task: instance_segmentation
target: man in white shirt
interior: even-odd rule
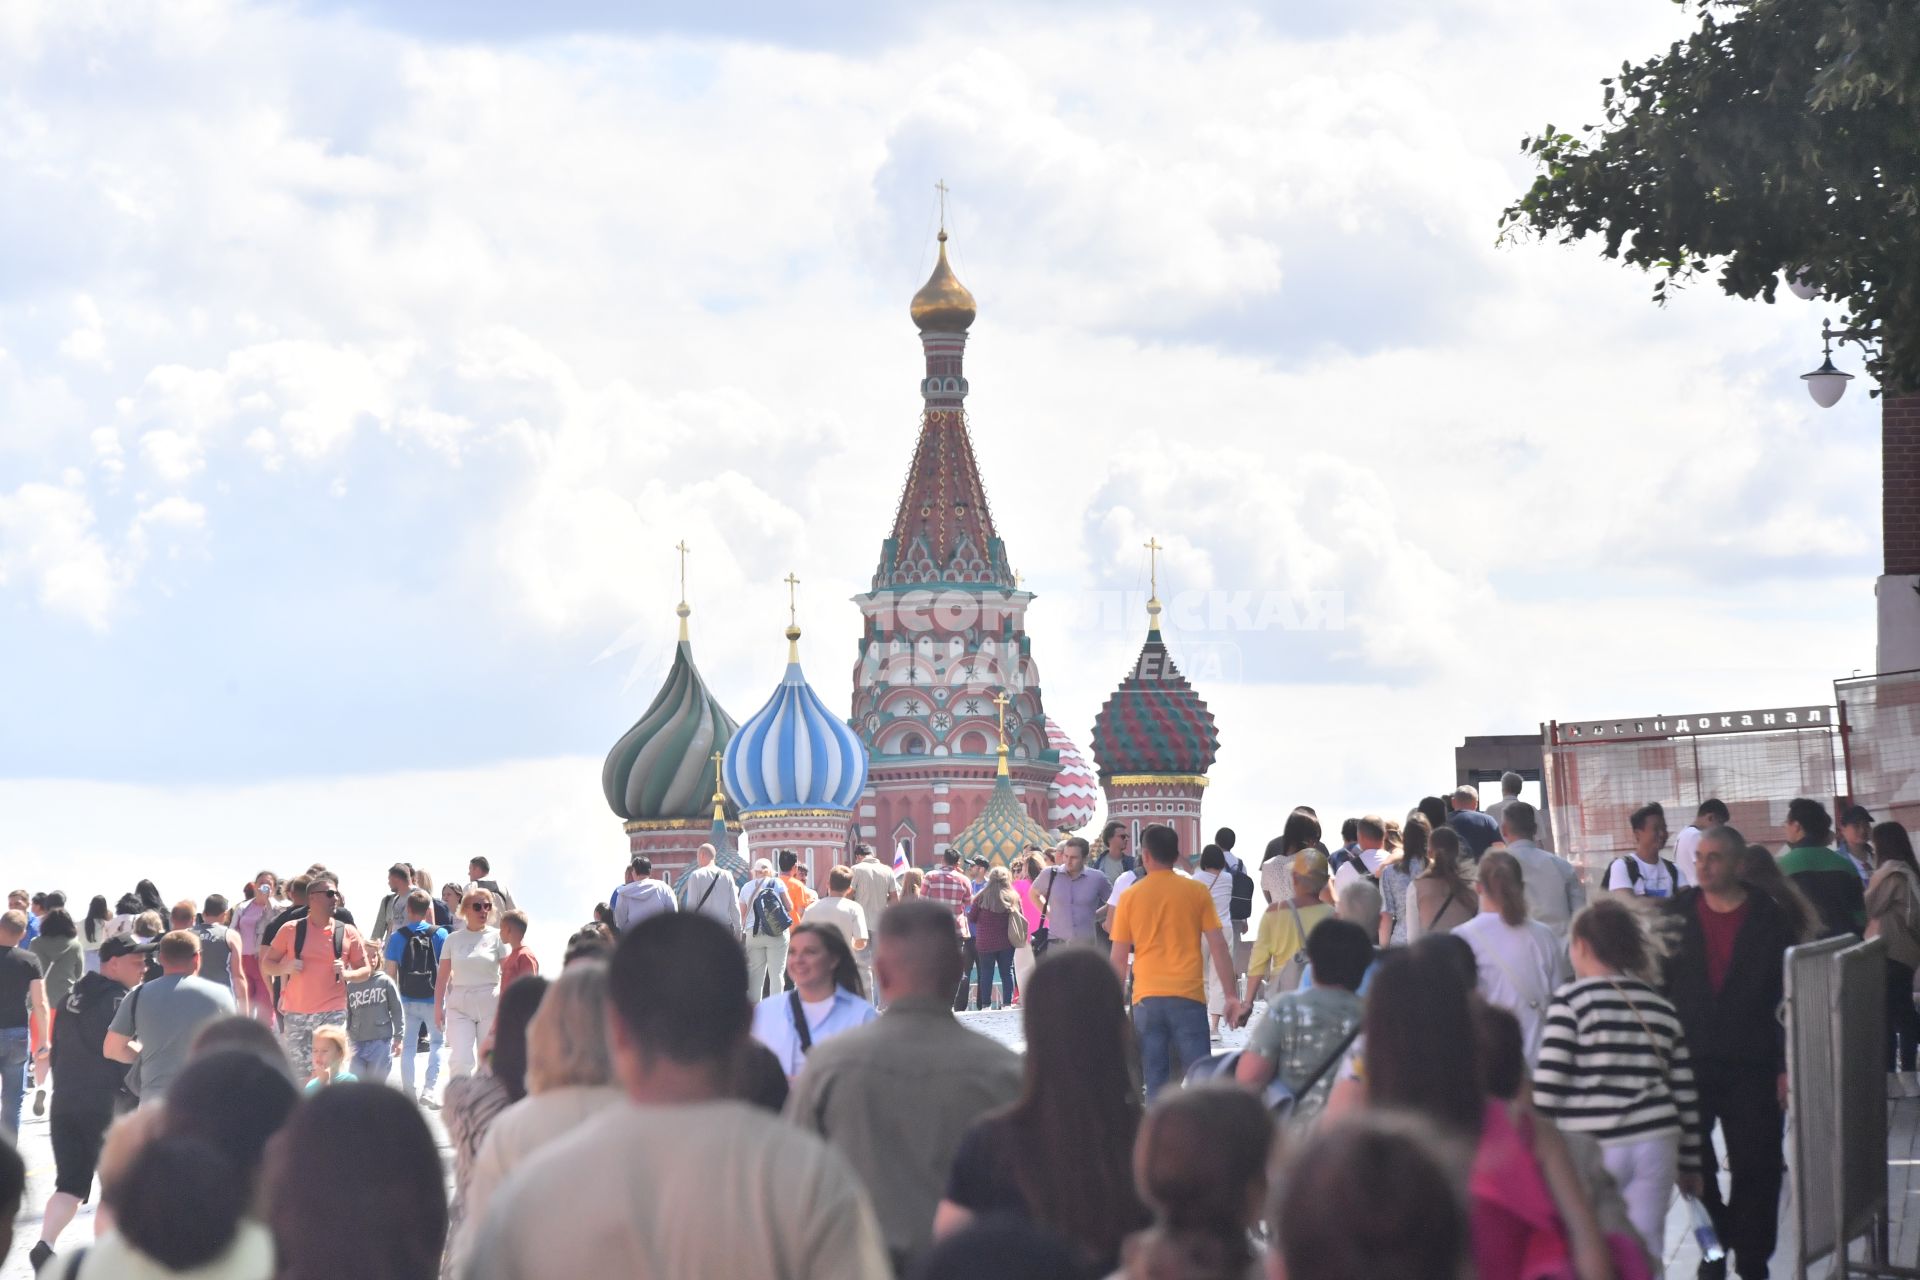
[[[506,1180],[484,1216],[463,1280],[531,1280],[616,1273],[634,1280],[744,1276],[764,1280],[806,1280],[810,1277],[891,1280],[891,1269],[871,1203],[845,1158],[802,1128],[729,1096],[733,1067],[751,1024],[745,957],[733,936],[694,912],[652,916],[623,935],[609,967],[609,1040],[618,1080],[628,1098],[524,1161]]]
[[[1538,820],[1533,805],[1516,799],[1503,810],[1502,834],[1509,851],[1521,866],[1530,915],[1554,933],[1564,943],[1573,914],[1586,905],[1587,893],[1576,869],[1565,859],[1540,847],[1535,841]]]
[[[681,910],[708,916],[738,936],[740,929],[740,919],[736,904],[737,890],[730,873],[716,864],[717,851],[712,843],[703,843],[696,851],[697,867],[686,876],[681,895]]]
[[[819,899],[803,913],[802,923],[827,925],[838,931],[856,956],[868,948],[869,924],[863,908],[852,896],[854,880],[851,868],[836,865],[830,869],[828,877],[828,894]]]
[[[857,848],[858,857],[851,867],[852,883],[851,899],[861,907],[868,930],[876,927],[882,913],[898,899],[898,887],[893,872],[879,860],[873,848],[862,843]],[[869,947],[856,950],[856,961],[860,969],[862,984],[870,997],[876,992],[872,974],[873,950]]]
[[[1698,884],[1695,869],[1698,843],[1703,834],[1727,823],[1729,819],[1728,807],[1717,798],[1710,798],[1700,803],[1693,823],[1681,832],[1675,842],[1674,863],[1682,874],[1686,884]]]
[[[1484,807],[1484,812],[1497,823],[1501,820],[1502,815],[1508,804],[1520,798],[1524,785],[1524,780],[1519,773],[1512,771],[1505,771],[1500,780],[1502,798]]]
[[[1609,865],[1605,888],[1621,896],[1657,899],[1668,899],[1691,882],[1677,865],[1659,857],[1668,833],[1663,808],[1656,803],[1643,806],[1632,814],[1630,819],[1635,846],[1634,853],[1616,859]]]
[[[1355,821],[1355,848],[1340,864],[1336,870],[1333,883],[1336,896],[1343,887],[1359,879],[1377,879],[1379,869],[1387,857],[1384,849],[1385,821],[1377,815],[1367,815]]]

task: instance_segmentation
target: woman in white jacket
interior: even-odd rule
[[[1472,945],[1478,965],[1480,994],[1489,1002],[1512,1012],[1520,1023],[1528,1065],[1537,1061],[1548,1004],[1555,989],[1572,976],[1566,952],[1548,927],[1529,918],[1521,868],[1511,854],[1493,850],[1479,860],[1477,889],[1481,913],[1452,932]]]

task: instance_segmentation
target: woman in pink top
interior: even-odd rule
[[[1015,1004],[1037,959],[1032,946],[1032,938],[1039,928],[1040,909],[1033,896],[1032,886],[1042,869],[1041,859],[1037,855],[1029,854],[1014,862],[1012,886],[1028,927],[1026,940],[1014,950]]]
[[[274,1021],[273,989],[262,971],[260,963],[260,939],[265,926],[288,905],[280,900],[278,879],[272,871],[260,871],[249,886],[245,902],[234,915],[233,928],[240,941],[243,971],[247,981],[247,1006],[239,1011],[271,1026]]]

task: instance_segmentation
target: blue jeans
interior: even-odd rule
[[[403,1024],[402,1082],[408,1091],[413,1092],[415,1084],[415,1067],[420,1029],[424,1025],[430,1036],[430,1049],[425,1084],[426,1091],[431,1092],[437,1085],[440,1073],[443,1035],[437,1023],[432,1000],[402,1000]]]
[[[1011,1006],[1014,998],[1013,948],[1010,946],[999,950],[981,950],[977,951],[979,975],[978,996],[978,1007],[985,1010],[991,1007],[991,995],[997,969],[999,976],[1003,1005]]]
[[[0,1127],[10,1136],[18,1134],[23,1097],[26,1086],[27,1070],[30,1060],[28,1027],[0,1029]]]
[[[389,1079],[392,1062],[392,1042],[384,1039],[352,1043],[352,1072],[363,1082],[385,1084]]]
[[[1170,1079],[1170,1052],[1177,1058],[1180,1077],[1195,1062],[1207,1056],[1211,1048],[1206,1005],[1202,1002],[1180,997],[1144,997],[1133,1004],[1133,1018],[1142,1058],[1142,1073],[1147,1097],[1150,1101]]]

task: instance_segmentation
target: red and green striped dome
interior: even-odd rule
[[[1212,713],[1175,666],[1157,627],[1151,629],[1137,662],[1100,711],[1094,724],[1091,744],[1101,779],[1132,775],[1204,775],[1216,759],[1220,740]]]

